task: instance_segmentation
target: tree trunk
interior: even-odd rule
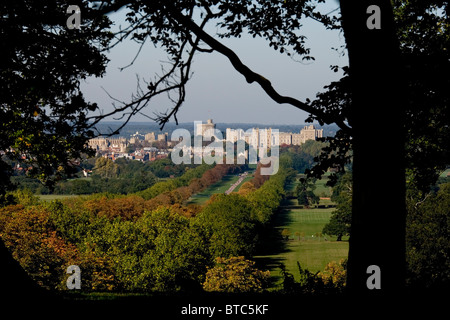
[[[1,283],[1,290],[6,294],[2,298],[2,303],[17,302],[31,302],[40,303],[54,297],[46,290],[40,287],[37,283],[33,281],[16,260],[14,260],[11,254],[5,246],[3,241],[0,239],[0,274],[2,278]]]
[[[361,0],[357,1],[341,0],[341,7],[343,26],[349,57],[349,69],[352,87],[352,103],[349,120],[353,130],[353,199],[351,232],[349,253],[347,285],[350,293],[365,294],[394,294],[402,290],[405,278],[405,181],[404,168],[404,128],[402,121],[404,110],[401,99],[402,94],[399,61],[399,46],[396,38],[391,4],[389,0]],[[380,271],[378,281],[371,277],[373,272],[367,269],[373,265],[378,266]],[[380,289],[374,288],[367,282],[379,281]],[[378,5],[380,15],[373,13],[371,5]],[[377,17],[382,18],[376,22]]]

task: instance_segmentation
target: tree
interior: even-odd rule
[[[84,3],[79,4],[84,13],[83,24],[83,32],[67,29],[65,25],[67,2],[56,0],[44,2],[14,1],[3,1],[0,5],[1,18],[0,27],[0,38],[4,47],[0,64],[0,119],[1,117],[0,136],[0,202],[11,185],[10,180],[12,173],[11,161],[21,164],[30,176],[37,177],[51,188],[55,181],[63,177],[72,175],[76,170],[76,159],[80,159],[83,153],[92,154],[86,143],[88,139],[94,136],[93,123],[89,121],[88,113],[97,109],[97,104],[86,102],[80,90],[80,81],[89,76],[102,76],[105,70],[107,59],[103,52],[112,36],[108,29],[110,22],[106,16],[91,15],[92,10]],[[0,254],[2,258],[1,273],[10,275],[4,280],[3,286],[9,293],[9,297],[33,295],[36,291],[12,259],[2,242],[0,246]],[[37,296],[44,296],[41,292]]]
[[[206,274],[206,279],[203,285],[204,290],[211,291],[233,293],[249,293],[262,292],[267,284],[270,273],[269,271],[262,271],[254,267],[255,262],[246,259],[242,256],[237,257],[231,257],[227,259],[219,257],[216,258],[216,265],[208,270]]]
[[[149,243],[152,249],[147,252],[142,252],[144,256],[138,268],[142,268],[147,275],[152,278],[152,289],[160,291],[191,290],[195,289],[200,286],[204,278],[203,276],[206,272],[206,267],[210,265],[210,258],[207,247],[201,233],[190,222],[190,220],[180,215],[169,208],[162,208],[152,212],[147,212],[139,222],[138,226],[145,236],[153,240]],[[138,281],[139,279],[139,272],[135,272]]]
[[[242,195],[247,195],[245,194],[250,193],[256,190],[255,185],[249,181],[243,183],[241,187],[239,189],[238,193]]]
[[[285,228],[285,230],[284,228],[281,232],[281,236],[282,236],[284,240],[289,240],[290,234],[291,236],[291,232],[290,230]]]
[[[2,176],[0,187],[0,195],[3,195],[9,183],[12,172],[6,160],[22,164],[30,176],[37,177],[51,187],[58,178],[75,173],[76,161],[83,153],[92,154],[86,143],[88,139],[95,135],[87,114],[97,109],[97,104],[86,102],[80,90],[80,81],[89,76],[102,76],[105,70],[107,59],[103,53],[112,35],[107,29],[111,23],[106,16],[93,16],[86,3],[81,5],[84,15],[83,32],[68,29],[63,22],[67,19],[65,11],[66,2],[55,0],[51,2],[30,4],[26,1],[4,1],[1,5],[2,21],[0,25],[2,42],[5,46],[4,57],[1,62],[1,104],[0,115],[2,119],[0,130],[0,150],[5,152],[0,161]]]
[[[331,287],[339,292],[343,291],[346,285],[346,274],[347,260],[342,260],[337,263],[333,261],[327,264],[323,272],[320,272],[318,275],[321,279],[325,285]]]
[[[405,207],[404,140],[405,135],[403,123],[405,109],[403,97],[404,93],[403,83],[401,79],[399,42],[396,36],[391,1],[362,1],[354,2],[341,0],[342,23],[349,57],[349,68],[351,100],[347,116],[352,129],[353,171],[353,193],[351,233],[348,264],[348,287],[350,291],[368,294],[376,294],[366,288],[367,268],[371,265],[378,265],[383,273],[384,287],[381,292],[391,293],[401,291],[404,287],[405,272],[404,268],[405,254]],[[373,152],[378,146],[383,147],[385,153],[390,154],[389,166],[384,167],[384,175],[391,177],[387,185],[381,175],[376,175],[370,180],[365,177],[366,168],[377,168],[383,160],[382,153]],[[378,19],[382,26],[381,30],[367,27],[368,8],[376,4],[382,13]],[[376,134],[371,130],[385,121],[387,114],[390,122],[396,124],[391,132],[382,129]],[[379,239],[378,234],[381,229],[391,236],[388,241]],[[391,205],[387,209],[382,202],[371,201],[383,197]]]
[[[337,241],[342,241],[342,236],[350,234],[351,219],[352,209],[352,185],[351,174],[347,173],[345,175],[341,176],[339,180],[337,185],[333,189],[332,200],[338,204],[330,219],[330,222],[325,225],[322,231],[322,233],[330,235],[337,235]]]
[[[417,290],[432,289],[442,289],[449,286],[450,280],[450,259],[448,255],[450,248],[450,183],[441,184],[439,189],[436,193],[430,192],[426,198],[417,200],[410,192],[407,203],[408,204],[407,227],[406,238],[408,271],[407,276],[408,284]]]
[[[210,245],[209,251],[213,257],[219,257],[244,256],[249,257],[252,255],[256,242],[256,234],[255,223],[252,217],[252,207],[248,200],[236,193],[233,193],[229,195],[219,194],[195,217],[196,221],[205,231],[208,236]]]
[[[119,169],[119,165],[115,163],[111,159],[102,157],[98,157],[96,161],[95,166],[93,170],[96,174],[100,175],[103,178],[114,178],[118,176]]]
[[[392,1],[396,31],[392,31],[391,10],[384,10],[391,6],[386,1],[381,10],[388,20],[380,32],[373,30],[372,34],[382,36],[388,33],[395,34],[395,43],[390,47],[396,51],[384,63],[376,50],[382,50],[386,57],[389,50],[385,47],[390,44],[388,37],[379,43],[370,37],[370,32],[365,28],[362,13],[369,3],[358,2],[362,7],[357,7],[342,1],[343,23],[350,60],[350,69],[346,69],[346,75],[341,81],[330,84],[327,92],[318,95],[318,99],[312,103],[324,107],[329,106],[344,113],[351,114],[353,106],[363,113],[363,105],[372,109],[383,110],[367,102],[368,92],[357,97],[360,107],[355,99],[354,92],[365,93],[362,85],[387,95],[382,99],[378,93],[373,93],[380,99],[376,104],[387,108],[384,113],[380,111],[378,119],[372,115],[359,124],[368,128],[384,121],[383,115],[389,114],[389,119],[395,121],[396,125],[390,133],[396,136],[397,145],[391,144],[381,147],[397,164],[390,163],[389,170],[383,173],[391,177],[397,177],[395,186],[390,184],[387,190],[381,178],[371,185],[373,189],[363,187],[363,171],[369,168],[377,168],[382,161],[370,154],[370,150],[363,151],[363,165],[354,174],[354,194],[353,219],[358,221],[356,227],[352,222],[352,228],[364,232],[359,223],[368,224],[370,220],[378,220],[378,225],[373,224],[371,237],[375,239],[377,230],[386,230],[381,218],[376,212],[386,212],[385,208],[369,208],[370,204],[363,204],[359,201],[364,198],[369,199],[370,195],[387,199],[386,193],[397,193],[399,202],[388,201],[395,220],[389,233],[395,234],[397,247],[390,247],[391,262],[386,254],[384,265],[389,265],[389,282],[396,283],[397,288],[403,286],[404,270],[403,265],[405,213],[404,204],[399,201],[404,197],[404,167],[409,172],[410,182],[425,193],[436,180],[438,172],[448,163],[449,145],[448,101],[449,97],[448,90],[442,89],[449,86],[448,79],[438,76],[450,67],[447,49],[449,45],[448,28],[448,3],[440,1]],[[350,147],[358,154],[362,149],[360,145],[355,145],[358,139],[351,139],[346,133],[339,131],[335,138],[326,139],[331,145],[321,154],[319,165],[313,168],[312,173],[320,174],[325,168],[334,167],[342,168],[351,158]],[[364,252],[376,252],[368,249],[358,240],[360,235],[353,235],[351,241],[349,263],[349,278],[360,279],[359,286],[364,287],[363,276],[353,277],[354,272],[353,259],[357,255],[360,262],[371,257],[364,258]],[[372,139],[366,137],[359,141],[363,147],[377,145],[375,140],[384,141],[393,137],[372,135]],[[390,84],[383,80],[393,75],[395,69],[399,80]],[[365,212],[367,207],[370,214],[366,212],[367,221],[363,222],[355,214]],[[387,88],[381,88],[384,84],[389,86],[399,100],[395,100],[395,95],[390,94]],[[361,276],[365,267],[361,264],[355,267]],[[378,68],[378,62],[390,70],[383,70]],[[362,113],[355,120],[366,119]],[[381,251],[376,254],[370,253],[374,259],[374,255],[383,256]],[[355,49],[359,47],[359,52],[351,49],[352,41]],[[359,11],[361,20],[355,21]],[[370,65],[363,65],[368,61],[375,61]],[[369,245],[381,247],[379,242]],[[349,287],[353,288],[354,282],[350,280]],[[354,163],[360,162],[357,155]],[[350,122],[353,128],[356,122]],[[369,233],[361,236],[368,237]]]
[[[304,205],[308,209],[311,205],[319,203],[320,200],[318,196],[314,193],[315,188],[315,180],[300,178],[300,182],[297,186],[295,191],[297,196],[298,202],[300,205]]]
[[[257,167],[254,174],[254,178],[251,181],[251,182],[254,186],[257,189],[263,185],[268,178],[269,180],[269,176],[261,174],[261,168],[268,167],[271,165],[265,165],[260,162],[257,165]]]

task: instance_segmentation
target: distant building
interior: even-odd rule
[[[214,124],[212,119],[208,119],[207,121],[208,122],[204,124],[200,123],[197,123],[195,129],[195,135],[199,135],[203,136],[206,132],[206,131],[211,129],[214,131],[215,127],[216,129],[216,124]]]
[[[227,142],[235,143],[239,140],[244,140],[245,134],[243,130],[241,129],[235,129],[227,128],[226,131],[226,135],[225,137]]]
[[[139,137],[135,136],[131,137],[129,140],[130,144],[135,144],[140,142],[140,141]]]
[[[275,136],[271,128],[266,128],[262,129],[258,128],[251,128],[245,132],[240,129],[236,129],[226,128],[226,141],[234,143],[238,140],[245,139],[246,143],[254,148],[262,147],[263,148],[270,148],[275,142]],[[284,144],[289,145],[300,145],[304,143],[308,140],[316,140],[319,138],[323,137],[323,129],[316,129],[313,124],[303,128],[299,133],[285,132],[278,132],[278,144],[280,145]]]
[[[158,141],[162,141],[167,142],[168,134],[169,133],[165,133],[161,134],[158,134],[157,139]]]
[[[89,140],[88,145],[93,149],[99,152],[108,150],[111,148],[115,149],[119,152],[125,152],[128,143],[126,138],[122,137],[115,138],[111,137],[110,138],[98,137],[99,138],[94,138]]]
[[[259,132],[259,145],[261,148],[265,148],[267,149],[271,148],[272,144],[272,129],[270,128],[266,129],[260,129]]]
[[[317,140],[317,138],[322,138],[323,136],[323,129],[316,129],[313,124],[308,126],[303,128],[300,132],[301,135],[303,135],[303,143],[307,140]]]
[[[259,145],[259,128],[252,128],[249,133],[247,129],[247,131],[245,135],[245,142],[247,142],[247,144],[255,149],[257,149]]]
[[[94,138],[89,140],[88,145],[93,149],[99,151],[104,151],[108,149],[109,145],[109,143],[107,139],[102,137],[97,137],[99,138]]]
[[[280,132],[279,135],[279,141],[280,145],[286,144],[287,145],[291,145],[292,143],[292,133]]]
[[[293,134],[295,133],[291,134],[291,144],[294,145],[301,145],[304,141],[302,135],[299,133]]]
[[[152,142],[156,140],[155,134],[154,132],[150,132],[150,133],[145,134],[145,141]]]

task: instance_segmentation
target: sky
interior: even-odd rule
[[[212,118],[215,123],[246,123],[275,124],[303,124],[309,114],[288,104],[280,105],[270,99],[257,83],[248,84],[243,76],[234,70],[228,59],[215,51],[214,53],[199,53],[195,56],[192,68],[193,76],[186,86],[186,99],[177,116],[179,122],[205,121]],[[339,72],[335,73],[330,69],[330,65],[346,66],[349,59],[331,48],[338,48],[344,44],[343,33],[327,30],[318,22],[310,19],[302,22],[304,26],[303,33],[308,38],[307,43],[315,60],[302,63],[276,51],[265,40],[246,36],[236,39],[219,40],[232,49],[248,67],[270,80],[275,89],[281,94],[291,96],[304,102],[306,98],[313,99],[318,92],[323,91],[323,87],[333,81],[337,80],[343,75]],[[145,45],[133,65],[119,72],[119,68],[130,64],[138,51],[139,45],[129,40],[112,48],[107,55],[110,60],[104,78],[88,78],[82,85],[82,90],[87,100],[95,102],[106,112],[111,111],[113,101],[105,91],[115,98],[127,102],[131,100],[131,95],[136,92],[137,76],[151,81],[160,70],[161,63],[166,57],[162,49],[156,48],[150,43]],[[166,111],[171,105],[167,99],[157,98],[143,112],[152,117],[154,112]],[[118,25],[126,25],[124,18],[124,10],[109,17]],[[323,6],[322,12],[330,12],[339,6],[332,0]],[[147,117],[137,114],[131,121],[150,121]],[[214,28],[208,29],[213,32]]]

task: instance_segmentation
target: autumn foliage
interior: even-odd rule
[[[121,197],[110,199],[105,196],[97,199],[87,200],[89,201],[84,202],[84,208],[97,215],[106,217],[110,219],[113,219],[117,217],[120,217],[127,220],[130,220],[143,214],[145,207],[145,200],[142,198],[137,196],[131,195],[132,196]]]
[[[227,259],[220,257],[216,257],[216,265],[212,268],[210,268],[206,274],[206,279],[203,285],[204,291],[211,291],[233,293],[250,293],[261,292],[267,285],[270,274],[270,271],[261,271],[254,266],[255,262],[246,259],[242,256],[237,257],[231,257]]]
[[[154,198],[146,198],[142,194],[124,195],[100,194],[47,203],[35,201],[24,201],[24,205],[11,205],[0,209],[0,236],[14,256],[35,281],[48,289],[65,290],[67,277],[66,270],[69,265],[78,265],[82,271],[82,291],[144,292],[200,289],[231,292],[258,292],[263,290],[268,273],[257,270],[251,260],[258,236],[259,226],[267,222],[283,196],[283,186],[288,176],[283,170],[268,179],[257,189],[251,188],[246,194],[215,195],[204,206],[183,204],[193,194],[219,181],[227,174],[239,172],[239,166],[229,165],[206,166],[201,166],[189,170],[181,177],[164,181],[159,190],[153,187]]]
[[[79,265],[83,272],[83,289],[88,291],[93,290],[114,290],[114,277],[111,267],[111,261],[107,256],[103,256],[91,251],[81,251],[76,244],[68,242],[58,229],[58,225],[53,220],[51,211],[52,207],[41,205],[26,207],[19,205],[0,208],[0,230],[2,239],[11,252],[13,256],[31,276],[40,285],[49,289],[65,289],[66,269],[69,265]]]

